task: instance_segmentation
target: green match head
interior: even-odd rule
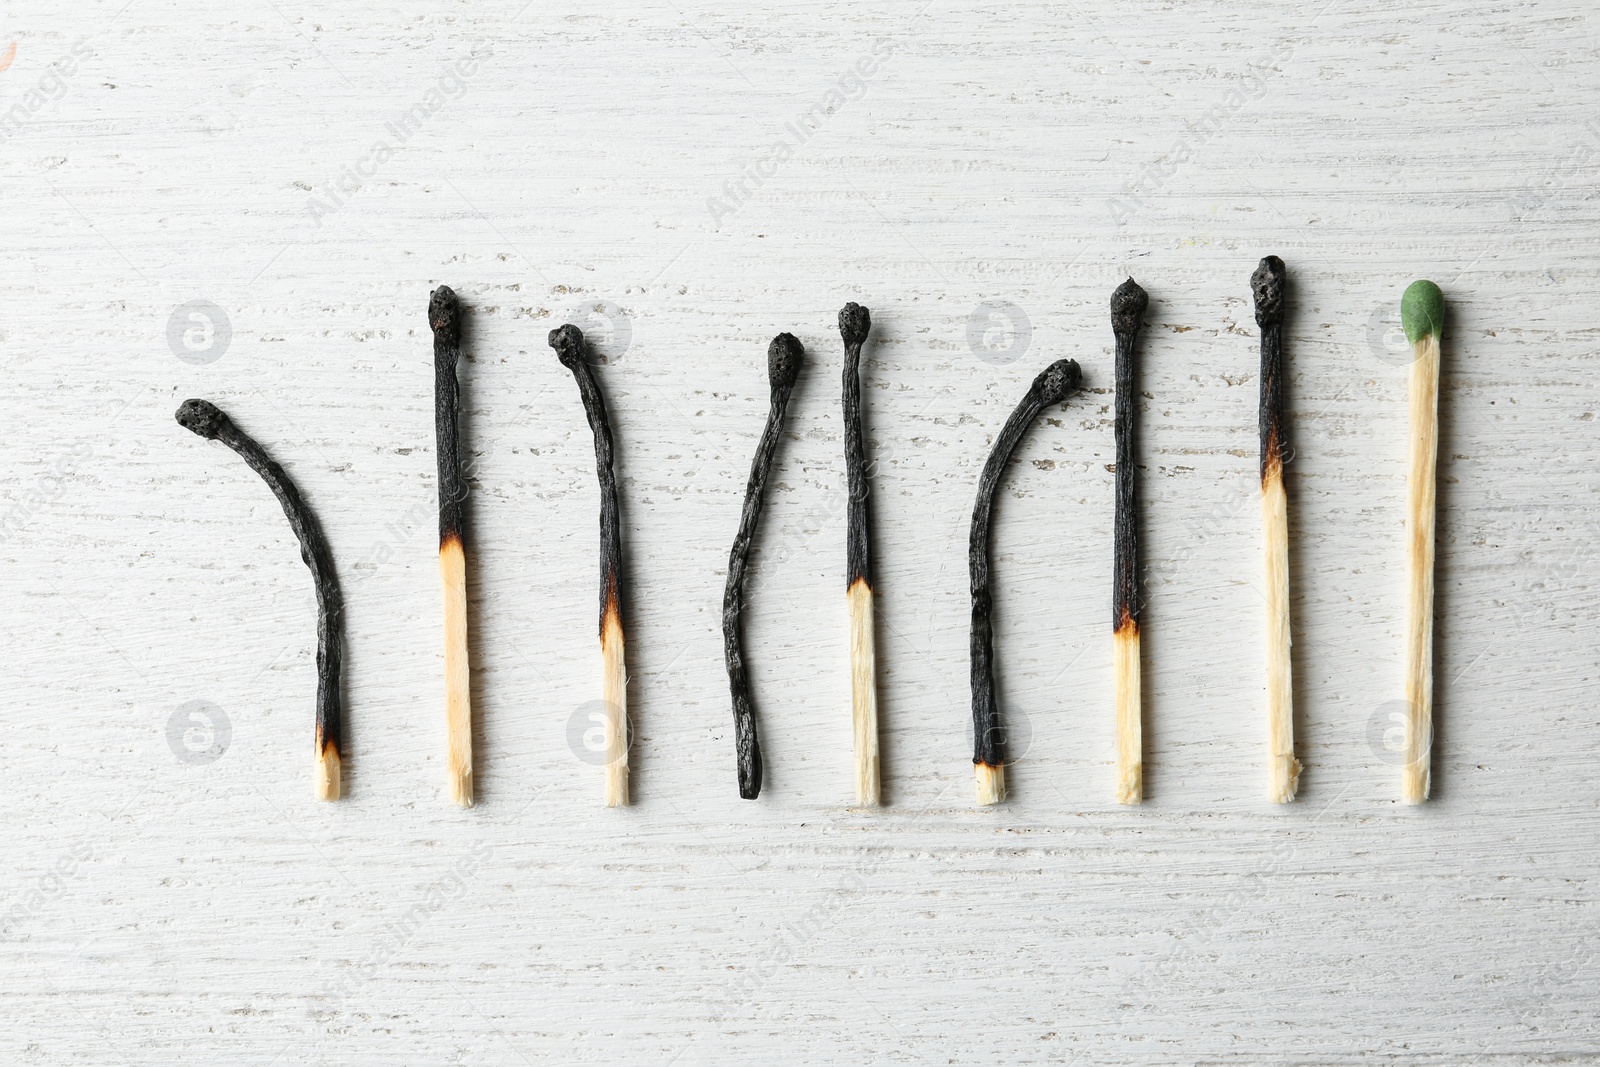
[[[1444,317],[1444,303],[1442,293],[1437,284],[1427,280],[1419,280],[1412,283],[1404,292],[1401,304],[1402,324],[1409,342],[1413,344],[1430,334],[1436,337],[1441,335]]]

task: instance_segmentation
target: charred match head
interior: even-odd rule
[[[559,362],[569,370],[576,370],[583,360],[584,342],[582,331],[573,324],[565,324],[550,331],[547,344],[556,352]]]
[[[1048,406],[1060,403],[1078,389],[1081,381],[1081,369],[1073,359],[1062,359],[1053,363],[1038,375],[1032,387],[1037,391],[1041,405]]]
[[[1284,262],[1276,255],[1268,255],[1261,260],[1250,281],[1255,305],[1255,319],[1259,327],[1281,326],[1283,314],[1283,298],[1286,279],[1286,268]]]
[[[839,311],[838,320],[840,332],[845,345],[849,347],[858,347],[864,343],[870,331],[871,319],[869,310],[854,302],[849,302]]]
[[[201,399],[189,399],[182,403],[175,413],[176,421],[183,427],[204,438],[211,440],[218,440],[232,425],[230,418],[212,403]]]
[[[437,337],[453,345],[459,343],[460,333],[460,317],[459,302],[456,294],[450,287],[441,285],[431,293],[428,310],[429,325]]]
[[[1110,303],[1114,335],[1120,336],[1132,334],[1138,331],[1148,304],[1148,294],[1130,277],[1114,291]]]
[[[777,335],[769,345],[768,356],[769,384],[773,392],[792,389],[798,377],[804,358],[803,346],[793,334],[785,332]]]

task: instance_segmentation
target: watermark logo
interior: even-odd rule
[[[87,440],[79,440],[67,451],[58,456],[50,468],[36,475],[32,484],[18,495],[7,510],[0,517],[0,544],[8,543],[20,537],[29,524],[50,505],[64,497],[70,483],[78,474],[82,466],[93,457],[93,445]]]
[[[585,361],[594,366],[612,365],[620,362],[631,345],[632,337],[631,319],[620,306],[610,300],[600,299],[577,303],[568,308],[564,322],[577,326],[583,333],[585,345]]]
[[[95,858],[94,845],[82,843],[59,855],[53,865],[13,899],[12,905],[0,920],[0,940],[11,940],[19,924],[43,912],[48,905],[65,895],[69,887],[66,879],[78,878],[81,865]]]
[[[391,917],[369,933],[369,947],[355,963],[347,967],[336,982],[324,987],[324,994],[341,997],[351,995],[386,969],[416,936],[448,905],[465,898],[478,877],[480,871],[493,854],[493,846],[481,841],[473,844],[465,855],[461,856],[444,876],[426,886],[406,912]]]
[[[1121,227],[1151,203],[1154,197],[1163,191],[1173,176],[1202,148],[1217,138],[1248,102],[1261,98],[1266,93],[1268,80],[1281,72],[1281,66],[1294,56],[1293,46],[1286,41],[1272,47],[1266,54],[1247,65],[1245,77],[1196,120],[1186,123],[1185,131],[1165,154],[1145,165],[1137,175],[1122,184],[1119,196],[1108,199],[1107,207],[1115,223]]]
[[[747,166],[735,177],[724,182],[719,196],[707,197],[706,207],[714,227],[719,225],[722,219],[737,213],[783,165],[849,103],[865,96],[871,82],[894,52],[896,45],[886,37],[875,41],[869,52],[858,57],[809,108],[784,124],[782,139],[775,141],[759,159]]]
[[[1002,709],[998,724],[991,729],[1003,755],[1003,765],[1010,765],[1025,756],[1031,746],[1033,735],[1031,717],[1021,706]],[[974,726],[969,720],[967,733],[969,741],[974,741]]]
[[[215,362],[226,353],[232,338],[231,322],[227,314],[216,304],[203,300],[193,300],[175,307],[167,322],[167,337],[170,349],[177,358],[192,365],[201,366]]]
[[[1373,310],[1367,323],[1367,341],[1372,354],[1382,362],[1395,366],[1407,366],[1415,362],[1417,356],[1414,348],[1407,339],[1399,318],[1397,305],[1391,302],[1380,305]]]
[[[492,42],[479,40],[468,55],[444,67],[435,82],[424,90],[405,110],[395,114],[366,150],[318,187],[295,183],[308,193],[307,212],[320,228],[323,219],[337,213],[358,193],[370,184],[384,165],[431,122],[449,103],[465,97],[471,80],[479,71],[482,59],[493,56]]]
[[[998,367],[1017,362],[1027,351],[1031,342],[1031,322],[1023,309],[1014,303],[998,301],[986,301],[977,305],[968,317],[966,333],[969,350],[982,361]]]
[[[378,568],[410,549],[431,558],[438,546],[433,521],[436,512],[433,498],[422,498],[414,501],[406,511],[397,515],[384,525],[383,533],[353,565],[356,582],[372,577]],[[494,454],[492,444],[485,451],[468,455],[462,459],[461,501],[470,500],[474,482],[486,461]]]
[[[582,762],[594,766],[605,766],[610,762],[607,749],[607,723],[617,710],[614,705],[602,700],[593,700],[580,705],[570,714],[566,729],[567,742],[574,756]],[[631,741],[633,734],[629,727],[624,735]]]
[[[82,60],[95,54],[86,42],[79,40],[68,52],[49,64],[34,86],[23,91],[15,104],[7,111],[0,113],[0,143],[7,142],[23,130],[42,112],[60,101],[70,91],[70,79],[79,72]],[[17,47],[13,43],[5,58],[5,66],[9,66]]]
[[[1385,764],[1398,767],[1406,764],[1407,736],[1410,706],[1406,700],[1392,700],[1379,705],[1370,716],[1367,725],[1367,741],[1374,756]],[[1431,746],[1431,737],[1424,737],[1421,753],[1425,758]]]
[[[171,713],[166,724],[166,734],[169,747],[180,762],[192,765],[209,765],[222,757],[231,743],[231,723],[227,715],[216,705],[208,701],[196,700],[185,703]]]
[[[14,40],[8,47],[3,56],[0,56],[0,72],[4,71],[10,67],[15,57],[17,50],[17,44]]]

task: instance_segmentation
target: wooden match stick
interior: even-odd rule
[[[974,758],[977,805],[993,805],[1005,799],[1004,734],[994,690],[992,666],[992,643],[989,545],[993,505],[1001,474],[1027,428],[1043,409],[1062,401],[1077,388],[1082,376],[1077,362],[1065,358],[1050,365],[1037,376],[999,433],[980,476],[972,519],[969,546],[970,591],[972,600],[970,650],[970,677],[974,731]]]
[[[1142,723],[1138,512],[1136,478],[1138,379],[1135,345],[1149,299],[1145,291],[1130,278],[1114,291],[1110,305],[1115,344],[1115,440],[1114,587],[1113,620],[1117,750],[1117,801],[1125,805],[1142,803]]]
[[[473,805],[472,735],[468,638],[464,504],[467,493],[459,462],[457,363],[460,343],[460,311],[457,296],[448,286],[439,286],[431,295],[427,316],[434,336],[437,459],[440,536],[439,555],[443,590],[448,784],[452,801],[464,807]]]
[[[752,539],[758,526],[766,483],[782,428],[785,412],[804,359],[803,347],[791,333],[781,333],[771,341],[768,353],[770,396],[769,414],[752,463],[739,528],[731,549],[722,616],[726,667],[729,679],[734,714],[738,780],[741,799],[757,799],[761,790],[763,766],[750,695],[742,645],[743,584]]]
[[[1282,405],[1282,324],[1286,268],[1280,257],[1263,257],[1251,278],[1256,320],[1260,331],[1260,390],[1259,413],[1261,502],[1263,524],[1267,618],[1267,684],[1269,799],[1274,803],[1287,803],[1296,796],[1301,766],[1294,753],[1287,503],[1283,467],[1289,451]]]
[[[1406,672],[1406,701],[1408,709],[1402,787],[1403,800],[1418,804],[1429,797],[1431,786],[1433,616],[1436,470],[1438,430],[1437,405],[1444,303],[1440,288],[1432,281],[1418,280],[1404,291],[1401,308],[1402,323],[1414,353],[1410,384],[1410,444],[1407,523],[1408,601]]]
[[[623,619],[620,601],[622,547],[612,439],[605,402],[593,373],[584,356],[584,339],[580,329],[568,323],[550,332],[548,340],[562,365],[573,372],[593,435],[600,495],[600,566],[599,633],[602,667],[602,702],[604,706],[606,754],[603,805],[612,808],[629,804],[629,753]]]
[[[267,455],[263,448],[216,406],[205,400],[188,399],[176,410],[176,422],[203,438],[220,441],[237,453],[264,480],[278,500],[301,547],[302,558],[312,573],[318,606],[317,700],[314,745],[315,774],[314,791],[319,800],[337,800],[341,794],[341,730],[342,596],[328,543],[316,518],[285,471]]]
[[[870,561],[870,533],[869,488],[864,450],[859,366],[862,347],[871,329],[870,311],[851,301],[839,312],[838,321],[845,348],[842,402],[845,431],[845,460],[849,492],[847,522],[847,600],[850,624],[850,654],[857,805],[874,807],[880,803],[879,745],[877,717],[873,588]]]

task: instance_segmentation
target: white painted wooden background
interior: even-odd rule
[[[8,0],[0,30],[5,242],[0,510],[7,730],[0,746],[0,1064],[1600,1063],[1600,748],[1595,580],[1600,13],[1579,0],[1377,3],[802,3],[734,13],[675,0],[616,11],[538,3],[240,4],[145,1],[39,5]],[[1438,585],[1436,801],[1408,810],[1383,735],[1401,692],[1406,354],[1395,338],[1402,287],[1425,275],[1447,293]],[[1288,261],[1294,289],[1288,343],[1300,801],[1265,803],[1251,269],[1269,251]],[[1147,804],[1112,803],[1110,292],[1129,272],[1148,289],[1141,473],[1147,508]],[[473,465],[471,598],[479,806],[446,803],[428,291],[443,282],[470,308],[463,412]],[[598,372],[614,415],[626,523],[636,805],[608,812],[581,737],[596,689],[596,475],[577,392],[544,337],[575,315],[613,360]],[[876,494],[886,809],[851,812],[837,307],[854,298],[874,312],[866,385]],[[999,683],[1016,732],[1009,804],[974,810],[968,737],[966,535],[976,476],[995,433],[1037,369],[1065,354],[1081,361],[1088,387],[1031,429],[996,512]],[[216,400],[288,467],[327,526],[349,602],[347,800],[311,800],[314,622],[310,578],[275,500],[238,458],[179,429],[171,411],[187,396]],[[782,329],[809,347],[762,528],[748,635],[768,774],[759,802],[738,799],[718,619],[728,549],[766,403],[765,346]]]

